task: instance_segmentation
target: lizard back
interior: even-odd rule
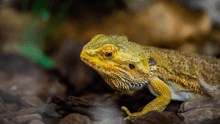
[[[169,81],[169,75],[177,76],[181,78],[187,82],[193,87],[199,86],[197,81],[194,81],[198,78],[199,78],[210,84],[216,83],[220,83],[220,60],[213,57],[201,55],[190,53],[178,52],[178,51],[162,49],[151,47],[143,47],[143,48],[149,56],[153,58],[156,62],[158,67],[159,67],[158,72],[159,70],[158,74],[159,76],[159,73],[164,73],[165,77],[162,74],[162,78],[167,78]],[[189,83],[193,81],[193,85]],[[164,72],[159,72],[162,71]]]

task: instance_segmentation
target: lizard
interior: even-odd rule
[[[89,66],[96,70],[110,87],[114,89],[121,91],[126,91],[139,90],[146,86],[149,90],[156,98],[149,103],[144,107],[142,111],[138,112],[132,113],[124,106],[120,108],[127,113],[128,117],[124,118],[125,120],[132,116],[136,117],[144,114],[150,111],[154,110],[163,111],[170,102],[172,100],[187,101],[193,98],[198,97],[207,97],[208,95],[204,94],[199,84],[197,79],[200,79],[205,82],[210,86],[214,85],[220,85],[220,59],[208,56],[195,54],[196,53],[187,53],[173,50],[165,49],[158,48],[149,46],[142,46],[136,43],[129,41],[127,37],[125,36],[112,35],[108,36],[103,34],[99,34],[95,36],[84,46],[80,55],[81,60]]]

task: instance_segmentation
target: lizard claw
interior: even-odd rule
[[[130,111],[124,106],[122,106],[121,109],[125,111],[129,117],[131,115]]]
[[[124,121],[128,119],[130,119],[129,116],[125,118],[124,117]]]

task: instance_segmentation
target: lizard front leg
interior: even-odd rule
[[[127,113],[128,117],[127,117],[123,119],[129,119],[129,116],[136,116],[140,116],[150,111],[155,110],[163,111],[170,102],[171,100],[171,92],[169,88],[166,83],[165,83],[157,77],[153,77],[151,81],[150,79],[150,84],[154,89],[160,96],[159,96],[145,106],[141,112],[130,113],[130,111],[124,106],[121,107],[121,109],[122,109]]]

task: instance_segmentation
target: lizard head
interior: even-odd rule
[[[114,35],[108,36],[101,34],[99,34],[92,38],[90,42],[89,42],[84,46],[80,56],[81,60],[91,67],[95,69],[112,88],[119,90],[136,90],[140,89],[148,82],[147,78],[148,78],[149,69],[146,65],[144,60],[145,60],[144,52],[141,46],[137,44],[128,41],[127,37],[125,36],[120,36]]]

